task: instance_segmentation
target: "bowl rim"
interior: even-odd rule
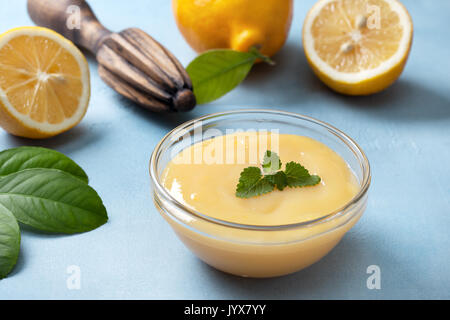
[[[151,155],[149,165],[149,171],[153,186],[157,189],[157,191],[173,204],[187,214],[208,222],[231,228],[250,230],[268,231],[287,230],[310,227],[333,220],[345,214],[349,208],[357,204],[367,193],[371,183],[371,171],[370,164],[362,148],[350,137],[342,131],[331,125],[323,121],[297,113],[273,109],[255,108],[249,109],[242,109],[218,112],[209,114],[189,120],[179,125],[167,133],[159,142],[155,147]],[[253,114],[256,113],[261,113],[285,116],[299,120],[306,121],[324,128],[341,140],[353,153],[356,157],[363,171],[363,177],[360,189],[354,197],[344,205],[337,209],[318,218],[306,221],[295,223],[276,225],[258,225],[242,224],[225,220],[214,218],[188,207],[175,198],[170,193],[160,182],[160,178],[157,173],[157,158],[161,152],[162,145],[171,137],[181,130],[191,126],[195,123],[199,121],[209,120],[232,115],[247,114]]]

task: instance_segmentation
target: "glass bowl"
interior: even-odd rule
[[[358,220],[366,208],[371,177],[369,163],[364,153],[354,140],[341,131],[326,123],[306,116],[282,111],[262,109],[246,109],[212,114],[188,121],[169,132],[158,144],[152,154],[150,161],[150,174],[154,203],[161,215],[170,225],[178,237],[195,255],[208,264],[227,273],[248,277],[274,277],[296,272],[316,262],[328,253],[341,240],[344,235]],[[320,218],[293,224],[264,226],[239,224],[210,217],[204,212],[198,212],[188,207],[171,195],[163,185],[161,179],[162,174],[169,161],[181,150],[205,139],[212,138],[211,135],[203,135],[205,131],[212,128],[224,133],[231,129],[276,130],[281,134],[285,133],[306,136],[322,142],[341,156],[346,162],[357,178],[360,188],[354,198],[338,210],[326,213]]]

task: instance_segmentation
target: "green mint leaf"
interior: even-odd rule
[[[294,162],[290,162],[286,164],[285,172],[287,179],[287,185],[290,187],[297,187],[312,186],[318,184],[321,180],[319,176],[315,175],[310,175],[307,169],[298,163]]]
[[[19,226],[15,218],[11,212],[4,206],[0,205],[0,279],[6,277],[11,271],[14,267],[17,261],[19,255],[20,245],[20,233]]]
[[[16,172],[0,178],[0,204],[12,212],[18,221],[24,224],[40,230],[59,233],[76,233],[90,231],[104,224],[108,219],[106,210],[97,192],[81,180],[68,173],[55,169],[32,168]]]
[[[187,66],[186,70],[190,77],[193,85],[194,93],[198,104],[202,104],[210,102],[219,98],[232,90],[244,80],[251,69],[254,63],[258,58],[267,62],[272,61],[260,53],[256,48],[252,48],[249,52],[242,52],[226,49],[211,50],[203,53],[198,56]]]
[[[275,185],[272,183],[261,174],[260,168],[256,167],[248,167],[243,170],[240,175],[239,181],[236,190],[236,196],[240,198],[248,198],[264,194],[273,191]]]
[[[81,167],[80,167],[72,160],[60,152],[45,148],[24,146],[5,150],[0,153],[0,177],[26,169],[37,168],[47,168],[58,169],[66,172],[78,178],[88,184],[88,177]]]
[[[265,174],[273,174],[277,172],[277,171],[281,169],[282,163],[277,153],[267,150],[265,154],[264,155],[262,166],[263,170]]]
[[[298,163],[292,161],[286,164],[285,171],[280,170],[282,165],[280,158],[275,152],[268,150],[264,155],[262,166],[265,176],[258,167],[250,167],[246,168],[241,172],[236,191],[236,196],[242,198],[248,198],[264,194],[272,191],[276,188],[282,192],[287,187],[301,187],[317,185],[321,180],[320,176],[310,174],[307,169]]]
[[[287,186],[287,178],[286,174],[282,171],[279,171],[272,175],[269,175],[265,176],[265,180],[266,179],[276,186],[277,189],[281,191]]]

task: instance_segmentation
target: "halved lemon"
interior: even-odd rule
[[[307,59],[313,70],[324,83],[337,92],[352,95],[365,95],[378,92],[390,86],[401,74],[405,65],[411,48],[413,32],[413,23],[407,10],[398,0],[319,0],[308,13],[303,26],[303,45]]]
[[[90,80],[88,64],[84,56],[74,44],[57,33],[49,29],[38,27],[20,27],[0,35],[0,126],[10,133],[14,135],[30,138],[44,138],[54,136],[71,128],[80,122],[87,110],[90,94]]]

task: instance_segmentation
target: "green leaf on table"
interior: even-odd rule
[[[240,175],[239,182],[236,189],[236,195],[241,198],[248,198],[264,194],[273,191],[274,185],[262,175],[260,168],[256,167],[248,167],[243,170]]]
[[[320,177],[316,175],[310,175],[307,169],[298,163],[294,162],[290,162],[286,164],[285,172],[287,179],[287,185],[290,187],[298,187],[313,186],[317,184],[321,181]]]
[[[19,255],[20,245],[20,239],[21,241],[19,226],[14,216],[8,209],[1,205],[0,206],[0,279],[6,277],[11,271],[14,267],[17,261]]]
[[[59,233],[74,233],[90,231],[104,224],[108,219],[106,210],[97,192],[81,180],[68,173],[55,169],[48,169],[34,168],[12,173],[0,178],[0,204],[12,212],[18,221],[24,224],[40,230]]]
[[[192,81],[195,96],[198,104],[202,104],[210,102],[219,98],[233,89],[243,81],[251,69],[256,60],[259,59],[269,63],[273,63],[270,59],[260,53],[257,49],[253,47],[247,52],[243,52],[227,49],[220,49],[208,51],[199,55],[187,66],[186,70]]]
[[[38,147],[22,146],[24,147],[19,147],[5,150],[0,153],[0,177],[26,169],[37,168],[47,168],[58,169],[66,172],[78,178],[88,184],[88,177],[82,168],[78,166],[75,162],[63,154],[54,150]]]
[[[292,161],[286,164],[285,171],[281,170],[282,163],[278,155],[274,152],[267,150],[263,157],[262,168],[263,174],[260,168],[256,167],[247,167],[241,172],[238,184],[236,190],[236,196],[242,198],[248,198],[264,194],[272,191],[276,188],[282,192],[287,187],[303,187],[316,185],[322,180],[318,175],[310,175],[307,169],[300,164]]]

